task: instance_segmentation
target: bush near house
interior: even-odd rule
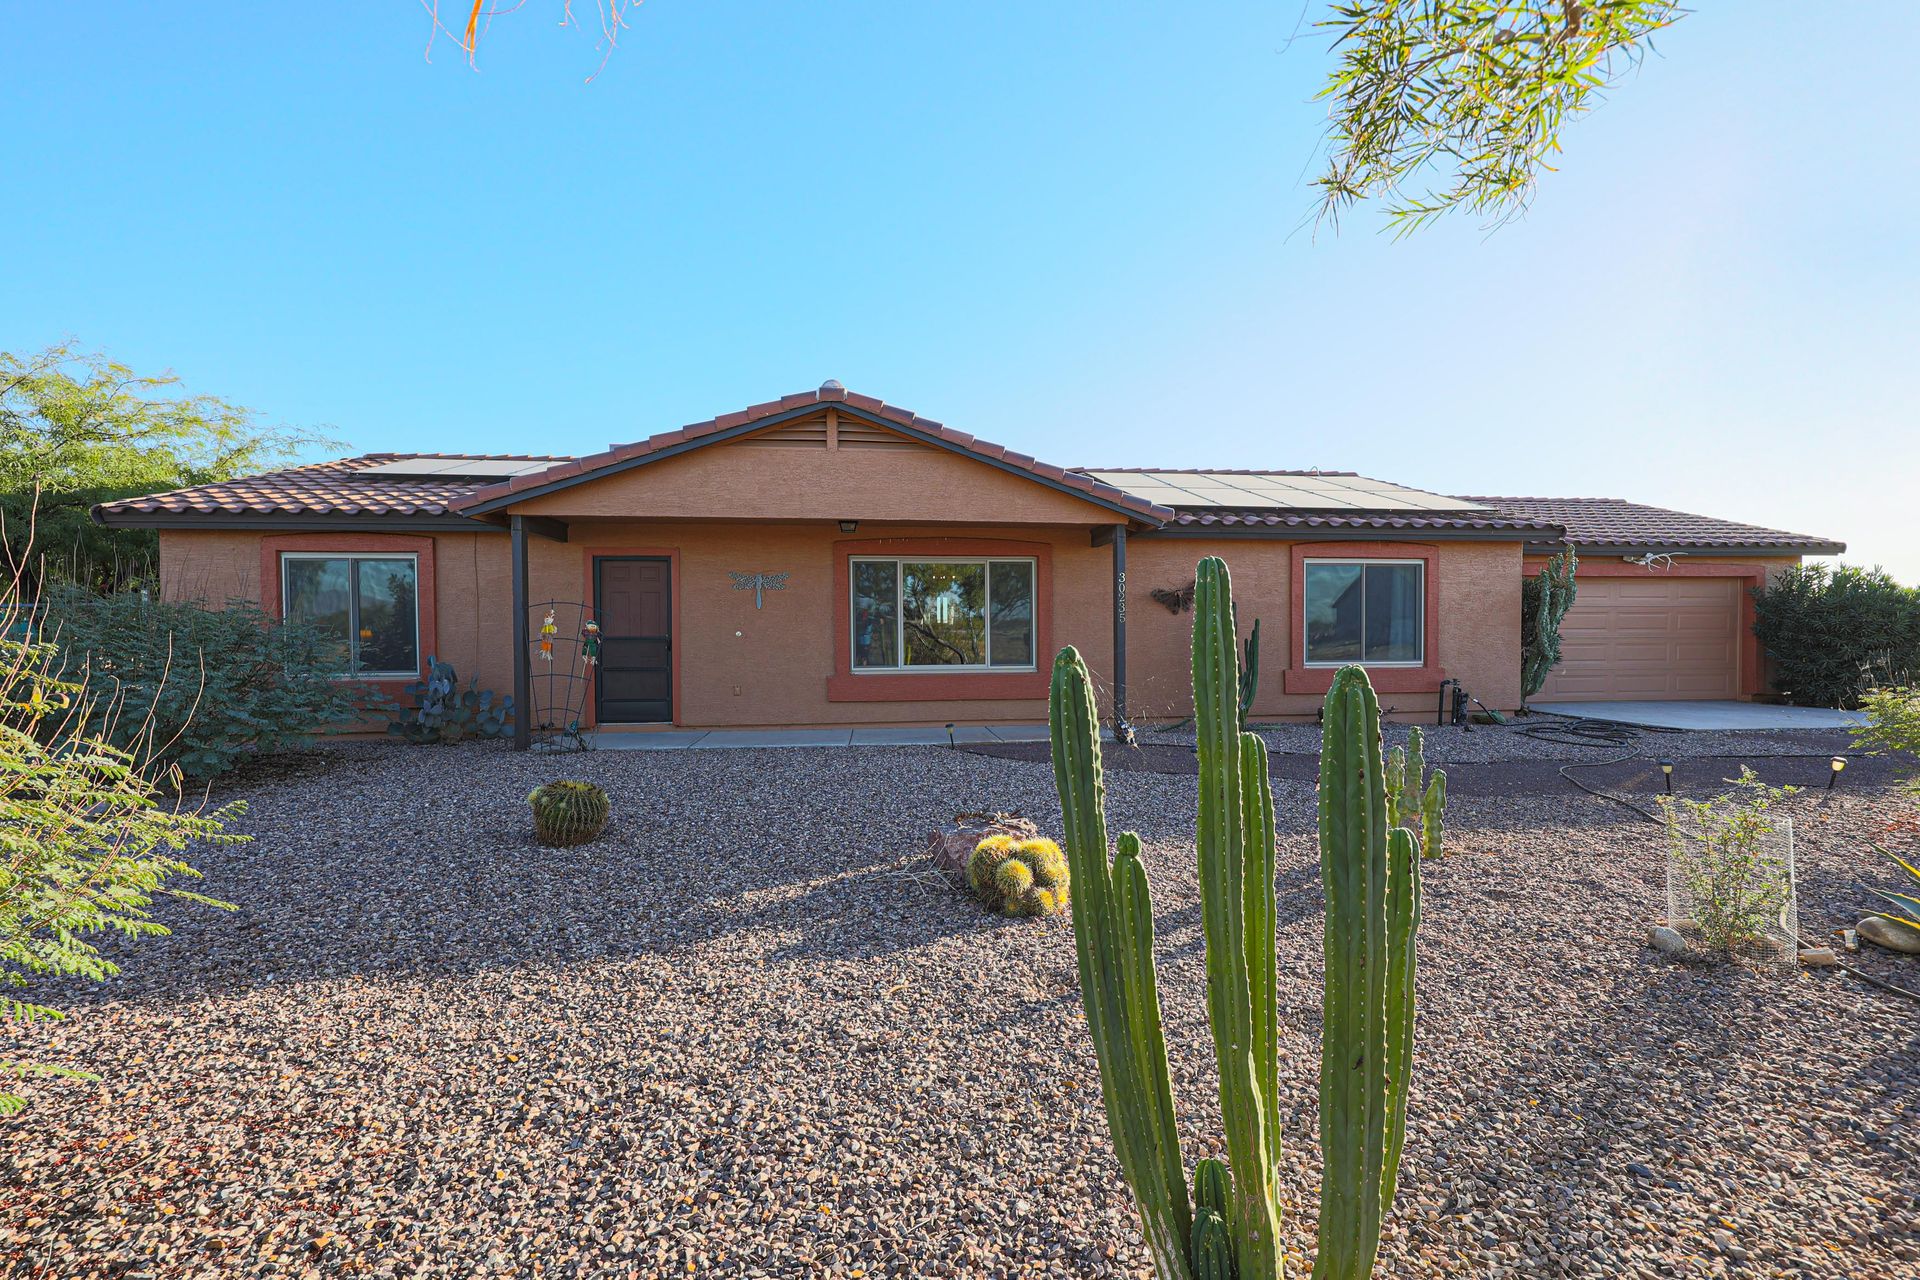
[[[1781,571],[1768,586],[1753,593],[1756,606],[1755,633],[1773,663],[1775,689],[1797,704],[1841,707],[1857,707],[1867,690],[1920,672],[1920,592],[1903,587],[1881,569],[1803,565]]]
[[[103,740],[143,762],[178,766],[184,776],[204,781],[232,769],[243,756],[302,746],[318,731],[358,720],[357,687],[336,677],[342,666],[336,641],[308,624],[278,620],[242,600],[215,611],[195,604],[159,601],[137,591],[100,596],[76,588],[54,588],[48,595],[41,628],[60,650],[60,677],[82,687],[85,712],[80,731]]]
[[[248,838],[223,828],[246,810],[239,802],[210,811],[182,803],[180,771],[140,760],[87,727],[100,722],[85,687],[60,678],[61,659],[55,645],[39,638],[8,592],[0,602],[0,1027],[12,1033],[29,1024],[62,1019],[62,1012],[20,996],[41,979],[74,975],[102,982],[120,971],[88,938],[111,932],[125,941],[169,932],[149,911],[155,898],[164,895],[226,909],[230,905],[177,887],[177,881],[198,875],[180,856],[190,844],[233,843]],[[11,1083],[22,1078],[95,1079],[79,1069],[12,1057],[0,1061],[0,1117],[17,1113],[27,1104]]]
[[[1853,746],[1873,754],[1906,754],[1920,756],[1920,684],[1869,689],[1862,697],[1861,704],[1868,722],[1853,731]],[[1906,783],[1910,789],[1920,793],[1920,776],[1915,776]]]

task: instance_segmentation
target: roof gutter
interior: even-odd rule
[[[1564,550],[1570,545],[1581,556],[1632,558],[1651,554],[1709,558],[1789,558],[1812,555],[1839,555],[1846,551],[1846,543],[1809,540],[1791,545],[1745,544],[1712,545],[1677,542],[1589,543],[1564,539],[1528,541],[1528,553],[1549,554]]]

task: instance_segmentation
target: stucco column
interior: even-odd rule
[[[1126,593],[1127,581],[1127,525],[1114,525],[1112,538],[1113,602],[1113,715],[1117,727],[1127,721],[1127,665]]]
[[[510,517],[511,560],[512,570],[514,713],[513,745],[516,752],[530,749],[532,727],[529,618],[528,613],[528,568],[526,532],[523,516],[514,515]]]

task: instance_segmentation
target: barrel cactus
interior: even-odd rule
[[[598,837],[607,825],[610,809],[608,797],[601,788],[588,782],[564,780],[542,785],[529,794],[529,801],[533,812],[536,838],[545,845],[566,847],[586,843]]]
[[[1274,897],[1275,836],[1266,746],[1238,725],[1239,672],[1227,567],[1210,557],[1198,566],[1194,604],[1193,672],[1200,769],[1197,843],[1206,950],[1207,992],[1228,1161],[1202,1161],[1190,1188],[1181,1155],[1154,967],[1152,905],[1137,835],[1122,833],[1110,860],[1095,700],[1090,675],[1076,650],[1064,649],[1054,663],[1050,704],[1053,761],[1074,890],[1071,900],[1084,1005],[1100,1068],[1104,1103],[1121,1168],[1132,1190],[1158,1280],[1279,1280],[1279,1089]],[[1378,703],[1363,670],[1350,666],[1337,673],[1325,701],[1319,796],[1321,871],[1327,903],[1320,1096],[1323,1165],[1315,1278],[1362,1280],[1372,1272],[1384,1212],[1394,1199],[1412,1060],[1414,941],[1421,906],[1417,836],[1388,822]]]
[[[966,880],[974,893],[989,909],[1011,916],[1051,916],[1066,908],[1070,875],[1066,857],[1054,841],[1043,838],[1017,840],[1005,835],[994,835],[981,840],[970,857]]]

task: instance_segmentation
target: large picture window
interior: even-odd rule
[[[852,664],[855,671],[891,671],[932,668],[1033,669],[1035,661],[1035,563],[1027,559],[982,559],[929,561],[858,558],[851,561]]]
[[[285,553],[280,561],[284,617],[311,623],[340,638],[344,674],[365,677],[415,677],[420,671],[416,557],[409,555],[350,555],[334,553]]]
[[[1421,561],[1358,560],[1309,560],[1304,563],[1303,604],[1303,650],[1307,666],[1331,666],[1349,664],[1420,666],[1424,660],[1425,566]]]

